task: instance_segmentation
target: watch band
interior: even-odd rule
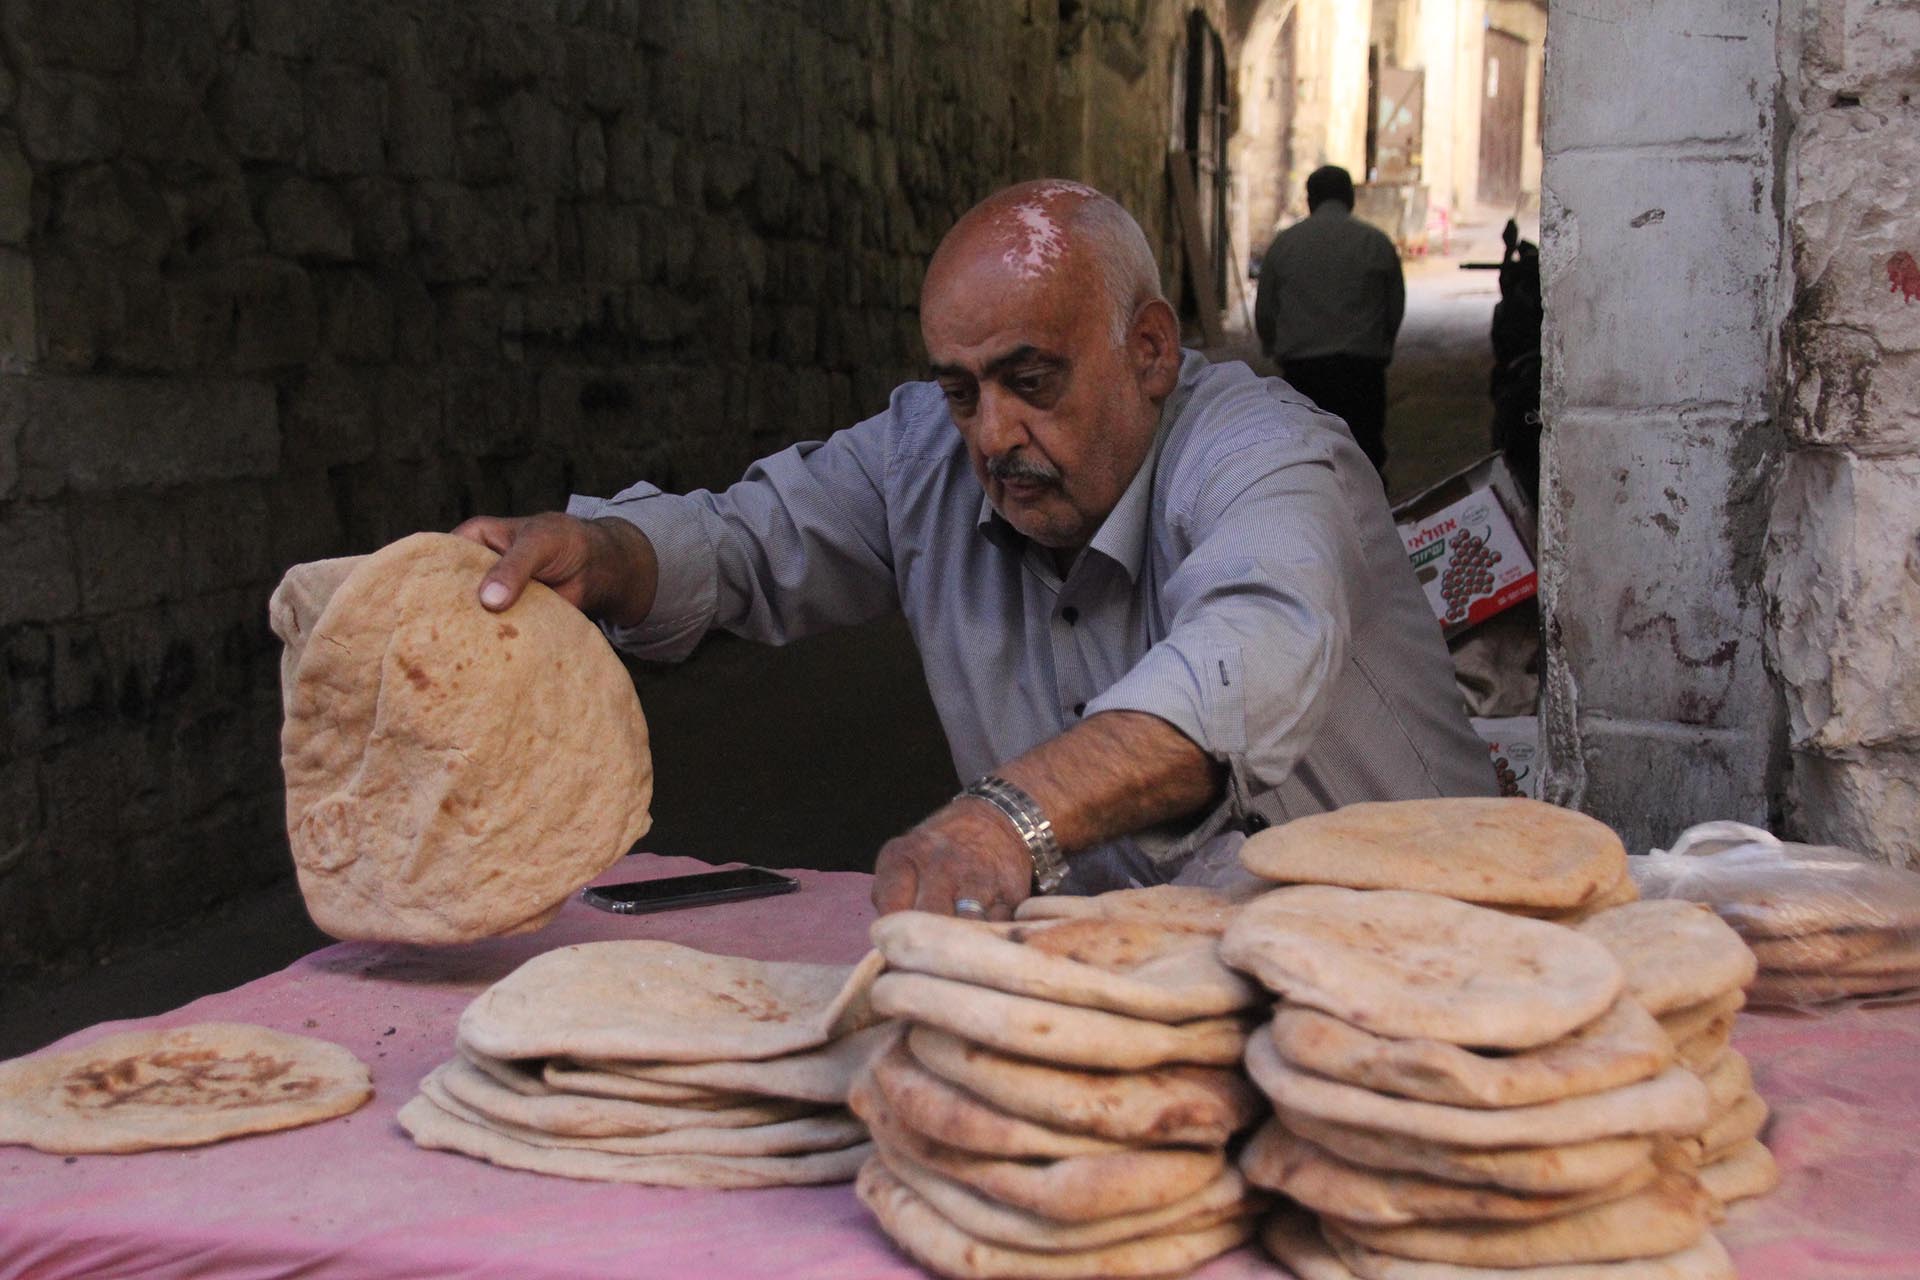
[[[959,794],[984,800],[995,807],[1011,822],[1027,849],[1032,863],[1034,892],[1041,894],[1051,893],[1064,881],[1068,868],[1051,823],[1031,796],[1022,789],[997,775],[988,773],[969,784]]]

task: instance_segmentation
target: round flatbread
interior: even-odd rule
[[[0,1064],[0,1144],[19,1144],[62,1154],[118,1153],[200,1145],[242,1135],[299,1127],[352,1112],[373,1095],[368,1068],[346,1049],[330,1042],[248,1024],[211,1022],[166,1029],[122,1032],[70,1049],[39,1053]]]
[[[1255,1036],[1249,1041],[1246,1062],[1253,1079],[1283,1112],[1300,1112],[1345,1125],[1390,1132],[1461,1146],[1492,1148],[1587,1142],[1598,1138],[1661,1133],[1697,1134],[1708,1120],[1707,1089],[1693,1073],[1675,1066],[1652,1079],[1598,1093],[1529,1106],[1498,1109],[1471,1109],[1391,1097],[1303,1072],[1284,1061],[1268,1036]]]
[[[1016,1159],[1064,1157],[1125,1149],[1121,1143],[1084,1134],[1059,1130],[1001,1111],[923,1068],[900,1042],[871,1062],[872,1078],[895,1119],[909,1129],[939,1143],[972,1153]]]
[[[886,972],[873,984],[873,1007],[883,1015],[940,1027],[964,1039],[1048,1063],[1114,1070],[1137,1070],[1179,1063],[1222,1066],[1238,1061],[1246,1043],[1247,1023],[1237,1018],[1213,1018],[1173,1025],[1041,1000],[923,974]]]
[[[761,1060],[723,1060],[687,1063],[611,1061],[591,1064],[599,1069],[670,1087],[701,1088],[721,1092],[792,1098],[843,1105],[853,1078],[863,1070],[873,1054],[889,1043],[898,1030],[893,1023],[884,1021],[841,1036],[819,1047]]]
[[[1710,1232],[1686,1248],[1660,1257],[1634,1258],[1623,1261],[1540,1265],[1517,1269],[1479,1267],[1400,1258],[1339,1238],[1332,1247],[1357,1280],[1735,1280],[1736,1272],[1731,1256]]]
[[[1458,1045],[1519,1050],[1548,1044],[1593,1021],[1613,1005],[1625,982],[1618,964],[1602,945],[1571,930],[1423,893],[1368,891],[1313,885],[1274,891],[1243,907],[1221,942],[1221,957],[1294,1003],[1304,1004],[1383,1037],[1432,1039]]]
[[[1481,1053],[1436,1040],[1383,1038],[1305,1006],[1289,1005],[1276,1010],[1269,1032],[1283,1058],[1304,1070],[1371,1090],[1414,1099],[1470,1107],[1509,1107],[1544,1102],[1614,1088],[1656,1075],[1674,1061],[1673,1043],[1654,1019],[1634,1001],[1622,997],[1605,1014],[1570,1035],[1533,1050],[1510,1053]]]
[[[693,1188],[745,1188],[842,1182],[851,1179],[874,1149],[869,1142],[838,1149],[787,1156],[754,1156],[671,1154],[631,1155],[577,1148],[557,1148],[527,1143],[452,1115],[421,1094],[402,1106],[397,1118],[403,1129],[423,1148],[453,1151],[503,1167],[578,1179]]]
[[[1745,992],[1739,989],[1730,989],[1659,1015],[1658,1021],[1663,1031],[1677,1043],[1685,1041],[1717,1026],[1740,1010],[1746,1003]]]
[[[1357,1276],[1338,1256],[1322,1235],[1318,1217],[1281,1201],[1263,1220],[1259,1237],[1263,1249],[1299,1280],[1358,1280]]]
[[[1763,1130],[1770,1115],[1770,1108],[1757,1092],[1748,1091],[1724,1112],[1712,1118],[1699,1134],[1702,1163],[1709,1163],[1749,1141],[1757,1139]]]
[[[1768,1194],[1780,1184],[1780,1171],[1770,1151],[1758,1139],[1750,1139],[1731,1147],[1698,1169],[1698,1178],[1711,1196],[1723,1205]]]
[[[1626,869],[1626,852],[1618,836],[1604,824],[1577,812],[1526,798],[1456,797],[1352,804],[1294,820],[1251,836],[1240,849],[1240,860],[1251,873],[1273,881],[1426,892],[1475,903],[1566,911],[1576,909],[1616,886]]]
[[[661,941],[628,940],[579,944],[539,954],[493,985],[467,1006],[459,1021],[458,1039],[485,1054],[504,1059],[561,1057],[591,1060],[649,1060],[699,1063],[734,1059],[760,1060],[813,1049],[877,1021],[868,1004],[869,988],[884,962],[872,952],[856,966],[773,962],[713,954]]]
[[[1125,1278],[1184,1274],[1201,1263],[1244,1242],[1254,1230],[1250,1214],[1196,1230],[1148,1236],[1090,1250],[1049,1252],[1018,1249],[981,1240],[960,1229],[887,1170],[882,1161],[872,1160],[860,1170],[855,1190],[893,1240],[933,1273],[963,1280],[1091,1280],[1098,1277]]]
[[[1747,984],[1756,975],[1757,959],[1738,934],[1706,906],[1678,899],[1637,901],[1602,911],[1578,925],[1579,932],[1605,945],[1620,963],[1626,976],[1627,992],[1658,1017]]]
[[[1025,900],[1014,910],[1017,921],[1094,918],[1139,921],[1218,936],[1224,932],[1238,908],[1270,887],[1262,884],[1235,893],[1201,886],[1165,885],[1111,891],[1096,895],[1036,895]]]
[[[1280,1115],[1287,1127],[1349,1162],[1371,1168],[1419,1173],[1456,1182],[1501,1187],[1524,1193],[1548,1195],[1582,1191],[1613,1183],[1653,1157],[1654,1140],[1644,1136],[1610,1137],[1578,1143],[1500,1148],[1473,1148],[1326,1121],[1300,1112],[1286,1111]]]
[[[691,1107],[557,1092],[535,1097],[505,1088],[463,1058],[456,1058],[439,1070],[439,1086],[465,1106],[489,1118],[559,1136],[576,1137],[637,1137],[687,1128],[737,1128],[762,1125],[799,1117],[817,1109],[816,1105],[792,1100],[758,1098],[730,1107]]]
[[[1763,973],[1774,971],[1821,973],[1876,955],[1907,937],[1902,931],[1887,929],[1858,929],[1854,930],[1832,930],[1800,935],[1774,938],[1754,937],[1747,940]]]
[[[1268,1120],[1239,1154],[1240,1165],[1250,1183],[1279,1191],[1307,1207],[1343,1220],[1378,1225],[1395,1225],[1423,1221],[1536,1221],[1630,1194],[1653,1180],[1657,1169],[1650,1159],[1615,1182],[1585,1191],[1547,1195],[1529,1195],[1493,1187],[1466,1185],[1413,1173],[1375,1170],[1345,1161],[1289,1131],[1278,1120]]]
[[[1140,920],[1084,919],[1001,924],[905,910],[878,918],[871,928],[872,942],[894,970],[923,973],[1034,998],[1165,1022],[1224,1015],[1267,1002],[1267,993],[1219,961],[1213,936]]]
[[[915,1059],[933,1073],[1005,1110],[1052,1127],[1142,1145],[1219,1146],[1253,1121],[1266,1105],[1240,1071],[1223,1068],[1179,1065],[1139,1071],[1101,1071],[1052,1066],[988,1049],[935,1027],[920,1025],[910,1029],[906,1042]]]
[[[288,833],[303,898],[316,925],[338,938],[449,944],[539,927],[577,889],[624,854],[648,830],[652,775],[647,729],[630,677],[596,627],[551,590],[536,582],[509,611],[491,614],[477,602],[477,584],[498,556],[466,538],[418,533],[367,557],[339,584],[306,638],[288,695],[282,742]]]
[[[1749,1062],[1740,1052],[1728,1048],[1698,1073],[1709,1092],[1709,1116],[1716,1117],[1728,1112],[1742,1097],[1753,1091],[1753,1081]]]

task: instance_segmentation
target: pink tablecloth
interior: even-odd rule
[[[653,916],[615,917],[572,903],[552,926],[531,936],[439,951],[355,944],[331,946],[274,975],[151,1020],[95,1026],[62,1042],[77,1045],[117,1029],[217,1019],[247,1021],[331,1039],[355,1051],[372,1066],[377,1097],[350,1118],[186,1151],[61,1158],[14,1147],[0,1149],[0,1277],[421,1277],[498,1277],[509,1280],[724,1276],[846,1280],[919,1274],[876,1229],[847,1186],[728,1192],[693,1192],[580,1182],[496,1168],[455,1155],[416,1149],[393,1120],[423,1074],[450,1054],[456,1016],[473,994],[533,954],[570,942],[645,936],[762,958],[851,962],[865,949],[868,877],[803,871],[800,894]],[[1920,1277],[1920,1006],[1807,1019],[1743,1016],[1737,1037],[1777,1115],[1768,1136],[1787,1174],[1780,1192],[1737,1210],[1722,1230],[1748,1280],[1839,1280]],[[1200,1271],[1209,1280],[1280,1274],[1253,1250],[1240,1250]],[[688,859],[639,858],[616,869],[614,879],[701,869]]]

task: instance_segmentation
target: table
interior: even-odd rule
[[[656,938],[759,958],[849,963],[863,953],[871,911],[865,874],[798,872],[799,894],[650,916],[617,917],[572,902],[540,933],[441,950],[353,943],[326,947],[278,973],[152,1019],[96,1025],[59,1043],[75,1046],[117,1030],[219,1019],[252,1022],[341,1042],[371,1065],[377,1096],[356,1114],[317,1125],[198,1148],[123,1156],[66,1157],[0,1147],[0,1277],[170,1277],[565,1280],[707,1276],[850,1280],[920,1275],[878,1230],[847,1186],[712,1192],[589,1183],[496,1168],[458,1155],[416,1149],[393,1119],[426,1071],[450,1056],[456,1017],[473,995],[535,953],[576,942],[625,937]],[[1804,1018],[1743,1014],[1736,1035],[1777,1115],[1767,1136],[1786,1173],[1780,1192],[1735,1210],[1721,1230],[1748,1280],[1911,1280],[1920,1273],[1920,1006]],[[1243,1248],[1196,1273],[1208,1280],[1283,1274],[1254,1250]],[[606,879],[689,873],[707,864],[642,854],[617,867]]]

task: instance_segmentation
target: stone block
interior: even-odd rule
[[[41,777],[47,826],[64,841],[83,841],[90,837],[114,837],[155,831],[171,818],[162,741],[144,725],[112,724],[51,749],[41,758]],[[86,896],[86,888],[76,885],[76,891]],[[107,862],[94,864],[105,870]]]
[[[428,284],[447,284],[489,279],[507,262],[514,231],[503,216],[507,211],[499,202],[484,198],[486,194],[445,183],[422,183],[414,189],[409,207],[417,267]]]
[[[1547,319],[1543,335],[1548,401],[1576,408],[1715,404],[1757,416],[1766,406],[1778,229],[1771,201],[1771,162],[1685,160],[1630,153],[1549,154],[1543,210],[1542,272]]]
[[[7,0],[4,10],[5,33],[23,58],[33,63],[104,73],[124,72],[133,66],[139,41],[139,28],[134,0],[100,0],[80,6],[67,0]]]
[[[96,616],[144,608],[180,596],[180,507],[170,495],[131,491],[97,496],[75,506],[73,517],[82,610]]]
[[[125,324],[124,288],[109,264],[98,259],[54,248],[38,255],[34,264],[39,348],[46,368],[80,372],[92,368]]]
[[[182,331],[175,321],[175,291],[154,269],[127,270],[122,280],[126,323],[110,337],[107,355],[117,369],[141,373],[174,373],[190,367],[198,348],[181,346]]]
[[[390,367],[377,371],[373,404],[381,454],[385,456],[412,460],[422,458],[439,447],[443,438],[442,417],[445,389],[443,376],[438,369],[418,370]]]
[[[1862,458],[1823,449],[1794,452],[1782,476],[1767,542],[1766,579],[1770,649],[1788,710],[1790,741],[1795,748],[1832,756],[1920,736],[1920,457]]]
[[[0,375],[26,372],[36,366],[38,355],[33,264],[29,254],[12,248],[0,248]],[[0,499],[11,489],[13,463],[0,452]]]
[[[1909,4],[1878,2],[1874,0],[1816,0],[1809,4],[1802,67],[1811,88],[1825,95],[1845,94],[1866,99],[1892,97],[1920,85],[1920,11]]]
[[[1810,752],[1794,752],[1790,810],[1796,827],[1808,841],[1838,845],[1895,865],[1920,868],[1920,755],[1910,739],[1904,744],[1831,756]]]
[[[216,83],[211,100],[212,117],[241,159],[293,163],[299,155],[306,130],[306,105],[301,88],[291,71],[279,60],[255,54],[242,54],[232,59],[224,76]]]
[[[318,66],[309,73],[305,86],[307,133],[304,150],[314,173],[325,176],[359,176],[379,173],[384,169],[385,87],[383,80],[352,67]]]
[[[274,577],[270,554],[270,507],[263,484],[244,482],[197,487],[173,498],[180,514],[178,583],[181,594],[190,600],[239,587],[263,587]]]
[[[1725,818],[1763,827],[1769,825],[1768,732],[1765,712],[1755,708],[1749,729],[1721,732],[1690,730],[1686,727],[1613,722],[1602,718],[1582,717],[1581,762],[1585,782],[1576,807],[1614,827],[1632,854],[1670,846],[1674,837],[1691,824]],[[1549,780],[1560,766],[1557,761],[1550,765]]]
[[[143,85],[180,92],[197,99],[211,86],[218,72],[220,56],[219,37],[207,5],[190,0],[147,0],[140,6],[140,40],[138,58],[138,78]]]
[[[154,90],[141,85],[124,88],[118,98],[124,159],[139,162],[168,183],[234,172],[230,151],[207,112],[202,99],[178,90]]]
[[[382,279],[372,273],[355,271],[329,273],[319,278],[324,346],[342,364],[384,363],[392,359],[395,348],[395,300]]]
[[[234,264],[221,275],[234,301],[234,330],[233,363],[240,372],[255,372],[306,363],[318,348],[318,311],[309,275],[296,265],[270,258]]]
[[[513,180],[521,186],[538,192],[555,193],[577,189],[572,160],[572,126],[566,116],[549,101],[535,92],[521,91],[510,97],[501,109],[501,120],[508,137],[513,166]]]
[[[146,175],[130,165],[88,165],[61,175],[54,186],[52,231],[63,240],[88,253],[106,253],[149,266],[159,265],[174,241],[171,213],[160,193]]]
[[[316,469],[283,472],[268,483],[266,494],[270,513],[269,553],[276,574],[295,564],[347,553],[345,534],[339,518],[335,493],[324,470]]]
[[[373,456],[377,442],[370,391],[371,375],[355,369],[332,365],[316,365],[306,368],[281,391],[283,452],[283,466],[297,470],[363,461]]]
[[[388,85],[388,153],[393,172],[409,178],[444,178],[452,176],[455,153],[454,138],[454,110],[450,96],[443,90],[408,77],[399,77]]]
[[[41,499],[64,493],[99,494],[132,487],[177,485],[201,480],[272,476],[280,462],[280,434],[272,386],[262,382],[181,378],[19,377],[0,379],[0,420],[21,422],[19,493]]]
[[[450,372],[446,383],[443,419],[447,445],[458,454],[479,458],[515,457],[527,447],[536,413],[529,376],[514,370],[499,368],[470,368]]]
[[[276,254],[288,257],[340,262],[353,259],[355,247],[351,216],[345,202],[329,187],[292,174],[276,184],[264,202],[263,216],[270,249]]]
[[[378,177],[347,180],[336,188],[348,209],[353,228],[355,256],[364,261],[392,265],[405,263],[411,246],[410,203],[406,188],[398,183]]]
[[[563,37],[566,72],[561,83],[568,92],[577,96],[580,103],[599,115],[611,115],[625,109],[636,97],[645,100],[645,59],[628,45],[597,34],[570,32]]]
[[[81,607],[74,549],[61,508],[46,504],[13,502],[0,506],[0,537],[9,552],[0,562],[0,629],[24,622],[48,621],[71,617]]]
[[[17,758],[0,761],[0,884],[24,860],[44,828],[39,789],[37,761],[32,758]]]
[[[580,194],[586,196],[598,195],[606,190],[608,179],[608,156],[604,131],[599,120],[588,120],[579,126],[574,134],[573,155],[575,186]]]
[[[0,244],[24,245],[32,228],[32,209],[33,173],[17,137],[10,132],[0,131]]]
[[[1737,0],[1627,0],[1601,11],[1570,6],[1549,12],[1544,145],[1550,154],[1571,148],[1701,143],[1726,145],[1757,153],[1766,152],[1778,74],[1775,58],[1776,7]]]
[[[121,145],[119,117],[109,90],[100,83],[75,74],[41,70],[22,80],[15,122],[24,151],[41,165],[77,165],[108,160]]]

